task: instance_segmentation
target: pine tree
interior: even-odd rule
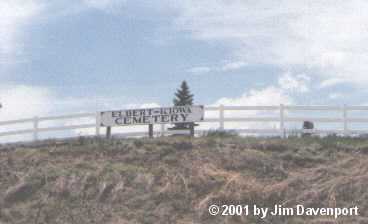
[[[182,106],[193,105],[193,97],[194,95],[190,93],[190,91],[189,86],[188,86],[186,81],[183,81],[181,84],[180,89],[177,89],[177,92],[175,93],[175,97],[173,100],[174,106]],[[176,123],[173,129],[188,129],[191,124],[194,124],[192,123]]]
[[[193,97],[194,95],[190,93],[189,87],[188,86],[185,80],[181,83],[180,90],[179,88],[175,94],[176,98],[174,98],[173,102],[175,106],[180,106],[193,105]]]

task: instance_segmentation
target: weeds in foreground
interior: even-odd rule
[[[333,206],[348,207],[353,204],[359,206],[361,213],[360,217],[350,217],[339,219],[339,223],[368,223],[368,193],[365,188],[368,184],[368,140],[363,138],[343,138],[335,136],[324,138],[313,137],[303,138],[293,137],[288,139],[243,137],[226,133],[212,133],[200,138],[160,138],[151,140],[145,139],[115,139],[109,140],[89,138],[72,140],[40,142],[36,144],[11,145],[1,146],[9,150],[0,150],[0,223],[12,223],[16,224],[31,223],[106,223],[110,224],[131,223],[233,223],[309,223],[322,224],[328,222],[317,217],[292,217],[288,218],[276,217],[260,220],[253,217],[213,217],[206,212],[211,203],[252,204],[268,207],[281,203],[290,206],[297,204],[320,207]]]

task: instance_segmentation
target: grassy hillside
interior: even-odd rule
[[[96,223],[119,224],[159,224],[238,223],[270,223],[274,224],[293,223],[297,224],[310,223],[318,224],[339,223],[368,223],[368,140],[331,138],[321,139],[313,138],[289,140],[211,136],[194,139],[184,138],[165,138],[150,140],[105,140],[81,138],[77,140],[47,141],[29,145],[6,145],[0,147],[0,224],[32,223],[73,224]],[[336,219],[323,217],[269,217],[262,221],[252,216],[221,217],[208,215],[208,206],[212,204],[253,204],[272,207],[275,203],[290,206],[298,204],[315,207],[340,207],[359,206],[360,216]]]

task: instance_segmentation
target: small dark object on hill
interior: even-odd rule
[[[304,137],[307,136],[311,136],[311,133],[309,132],[304,132],[305,130],[309,131],[314,129],[314,123],[310,121],[304,121],[303,124],[303,132],[302,136]]]

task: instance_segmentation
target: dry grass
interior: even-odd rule
[[[288,223],[302,224],[307,223],[321,224],[328,223],[368,223],[368,140],[360,139],[329,138],[323,139],[313,138],[280,140],[282,139],[262,139],[215,135],[196,139],[182,138],[163,138],[151,140],[106,140],[85,138],[77,140],[49,141],[25,145],[5,145],[0,147],[0,224],[10,224],[31,223],[74,224],[92,223],[127,224],[176,223],[181,224],[216,223],[271,223],[275,224]],[[343,218],[337,220],[324,217],[268,217],[265,221],[252,217],[212,217],[207,213],[208,205],[213,204],[256,204],[260,206],[271,207],[275,204],[282,204],[288,206],[299,204],[316,207],[346,207],[357,205],[360,209],[360,216]]]

